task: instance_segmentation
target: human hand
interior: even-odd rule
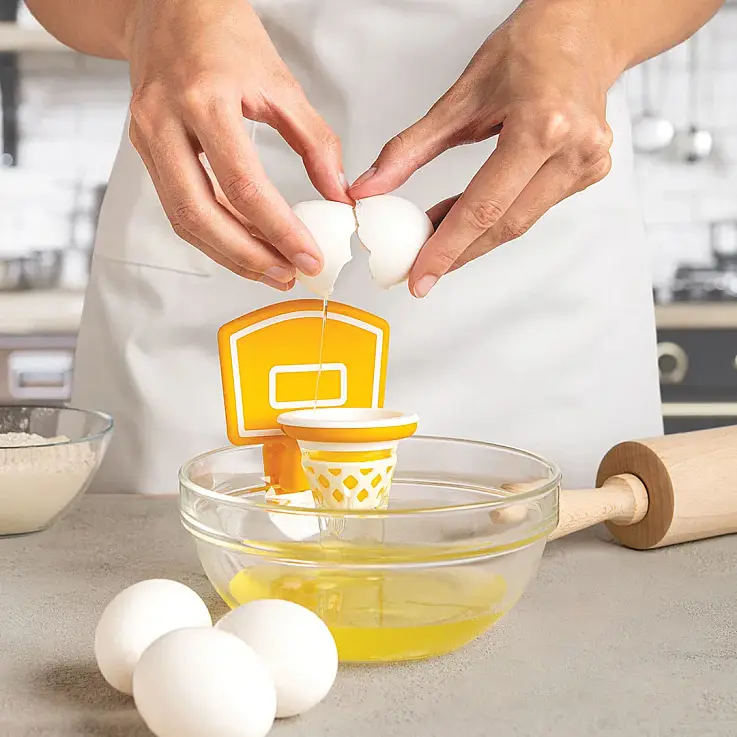
[[[403,184],[413,173],[449,148],[498,136],[497,147],[462,194],[439,203],[427,213],[438,227],[418,256],[409,277],[409,288],[416,297],[424,297],[443,275],[524,234],[550,207],[600,180],[610,172],[612,133],[605,119],[607,90],[619,73],[617,56],[597,37],[596,11],[582,12],[579,3],[528,0],[487,39],[458,80],[420,120],[387,143],[373,166],[349,188],[349,195],[355,199],[386,193]]]
[[[267,178],[244,125],[243,117],[273,126],[302,159],[312,183],[325,198],[350,203],[345,191],[340,145],[336,136],[314,109],[276,51],[254,10],[243,0],[138,0],[127,32],[127,56],[130,61],[132,86],[130,138],[145,164],[175,233],[218,263],[239,275],[285,290],[294,285],[295,268],[308,275],[316,275],[322,267],[322,254],[308,231]]]

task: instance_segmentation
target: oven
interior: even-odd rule
[[[0,404],[48,404],[55,405],[68,404],[70,400],[73,374],[74,353],[76,342],[76,334],[0,335]]]
[[[665,429],[667,434],[737,424],[737,305],[684,305],[660,308],[658,324],[658,358]]]

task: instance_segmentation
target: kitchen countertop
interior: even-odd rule
[[[486,636],[460,652],[441,659],[397,666],[343,667],[334,690],[324,703],[299,719],[278,723],[273,737],[351,736],[421,737],[539,737],[550,734],[571,737],[733,737],[737,732],[737,631],[737,537],[728,537],[644,553],[627,550],[603,539],[603,533],[584,533],[548,545],[539,575],[516,608]],[[144,737],[149,734],[128,699],[111,690],[96,671],[92,651],[94,627],[105,604],[122,588],[146,577],[169,577],[183,581],[202,593],[217,618],[224,610],[200,570],[192,542],[179,524],[176,499],[88,495],[71,514],[46,533],[0,541],[0,733],[3,737],[58,736]]]
[[[21,335],[36,333],[77,333],[81,319],[84,297],[84,291],[64,290],[32,291],[0,292],[0,334]],[[731,303],[679,303],[659,305],[655,308],[658,328],[737,328],[737,302]]]
[[[63,45],[41,27],[25,27],[14,22],[0,22],[0,52],[49,51],[69,53],[73,50]]]
[[[737,302],[694,303],[684,302],[659,305],[655,308],[657,325],[659,329],[718,329],[737,328]]]
[[[75,290],[32,290],[12,292],[0,292],[0,335],[59,334],[76,334],[79,328],[84,300],[84,292]]]

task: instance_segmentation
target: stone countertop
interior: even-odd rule
[[[545,737],[733,737],[737,732],[737,537],[728,537],[644,553],[627,550],[603,539],[603,534],[584,533],[548,545],[539,575],[516,608],[483,638],[456,654],[435,660],[394,666],[343,667],[334,690],[325,702],[303,717],[276,724],[273,737],[411,737]],[[0,541],[0,736],[5,737],[145,737],[148,733],[129,699],[112,691],[95,669],[92,650],[94,627],[104,606],[121,588],[147,577],[171,577],[189,584],[204,595],[216,618],[225,611],[200,570],[192,542],[179,524],[176,499],[88,495],[68,517],[46,533]]]

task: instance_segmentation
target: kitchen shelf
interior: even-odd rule
[[[42,28],[25,28],[11,22],[0,22],[0,53],[15,52],[29,52],[38,51],[49,52],[76,53],[71,49],[63,45]]]

